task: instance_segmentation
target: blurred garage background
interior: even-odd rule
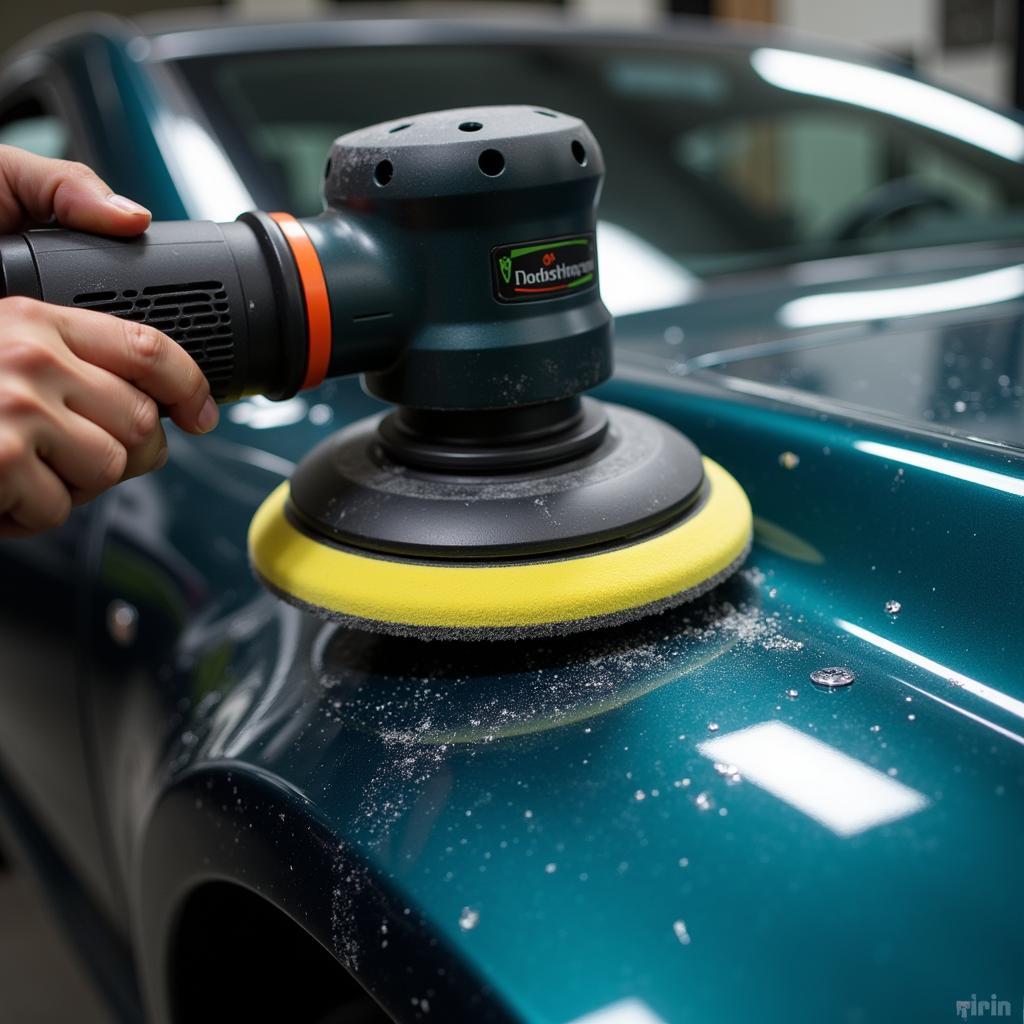
[[[606,24],[648,25],[670,16],[705,18],[730,23],[766,23],[810,37],[824,37],[880,49],[896,56],[945,85],[1001,105],[1024,106],[1024,20],[1018,0],[720,0],[553,0],[542,4],[500,3],[448,4],[444,6],[379,4],[377,9],[389,15],[457,12],[469,8],[476,14],[511,16],[528,14],[531,7],[561,7],[572,16]],[[66,1021],[84,1024],[109,1020],[65,945],[54,918],[46,911],[28,876],[0,857],[0,1022],[53,1024]],[[82,13],[83,5],[75,0],[38,0],[34,3],[7,1],[0,19],[0,51],[6,51],[25,36],[63,17]],[[344,13],[345,3],[325,4],[309,0],[226,0],[217,10],[257,19]],[[183,12],[192,5],[175,0],[110,0],[103,9],[128,17],[160,11]]]
[[[685,15],[730,21],[770,23],[791,30],[875,47],[900,56],[936,80],[991,101],[1024,105],[1024,70],[1022,66],[1022,30],[1018,0],[859,0],[855,4],[841,0],[551,0],[547,3],[474,3],[474,7],[505,14],[534,6],[561,7],[580,17],[607,23],[650,24],[667,15]],[[5,50],[28,33],[60,17],[78,13],[92,6],[71,0],[47,0],[37,3],[6,3],[0,25],[0,50]],[[218,7],[252,17],[304,16],[346,7],[346,3],[319,3],[315,0],[227,0]],[[129,16],[155,11],[186,10],[197,5],[176,0],[115,0],[95,7]],[[458,8],[458,4],[449,2],[444,9]]]

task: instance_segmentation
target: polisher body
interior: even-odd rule
[[[465,638],[557,632],[613,624],[696,597],[736,569],[749,549],[752,514],[739,486],[675,430],[646,416],[580,397],[612,373],[611,318],[601,299],[596,234],[604,162],[596,139],[581,120],[549,109],[509,106],[440,111],[373,126],[336,139],[325,165],[322,214],[301,221],[284,213],[248,213],[232,224],[164,223],[135,240],[98,239],[53,228],[0,240],[3,290],[152,323],[190,351],[223,401],[255,393],[283,399],[330,378],[360,373],[367,393],[397,406],[391,413],[341,433],[310,453],[254,518],[248,541],[253,568],[276,594],[330,617],[389,632]]]

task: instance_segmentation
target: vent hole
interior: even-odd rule
[[[141,291],[129,288],[120,292],[104,291],[77,294],[72,302],[78,306],[112,314],[131,321],[144,323],[165,332],[201,364],[215,396],[226,395],[234,375],[234,351],[231,343],[231,314],[223,283],[218,281],[198,281],[145,286]]]
[[[388,134],[393,134],[407,129],[412,126],[412,122],[407,122],[394,126],[388,130]]]
[[[482,123],[474,121],[461,122],[458,127],[460,131],[467,132],[475,132],[480,131],[483,127]]]
[[[325,165],[324,172],[324,177],[325,179],[329,178],[331,172],[332,166],[332,158],[328,158]]]
[[[382,160],[377,165],[374,172],[374,179],[377,185],[382,187],[387,185],[392,179],[394,171],[392,163],[387,160]]]
[[[478,161],[479,168],[485,175],[492,176],[497,176],[501,174],[505,167],[505,159],[500,151],[493,149],[486,149],[480,155]]]
[[[587,162],[587,153],[585,147],[578,140],[574,140],[571,145],[572,153],[578,164],[585,166]]]
[[[558,115],[550,111],[542,110],[538,109],[534,112],[540,115],[551,118],[556,118]]]

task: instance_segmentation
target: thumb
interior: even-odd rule
[[[0,231],[11,231],[24,227],[26,222],[45,223],[54,217],[65,227],[94,233],[127,236],[139,234],[147,228],[152,216],[145,208],[124,197],[116,195],[92,170],[80,163],[48,159],[8,146],[0,146]]]

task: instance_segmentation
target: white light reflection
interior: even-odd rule
[[[878,648],[894,655],[937,676],[956,687],[974,695],[1017,717],[1024,719],[1024,702],[960,673],[890,640],[845,620],[837,619],[836,624],[839,628]]]
[[[1024,127],[1010,118],[979,104],[923,82],[879,68],[800,52],[762,48],[754,51],[750,59],[754,70],[766,81],[780,88],[848,103],[912,122],[1015,161],[1024,160]]]
[[[930,803],[924,795],[842,752],[781,722],[763,723],[698,744],[699,753],[710,759],[734,765],[742,776],[820,823],[837,835],[847,837],[920,811]]]
[[[1017,496],[1024,496],[1024,480],[998,472],[960,463],[953,460],[891,445],[869,441],[854,441],[854,447],[860,451],[895,462],[934,472]]]
[[[800,328],[852,322],[914,316],[984,306],[1019,298],[1024,292],[1024,266],[1016,265],[1011,267],[941,282],[887,289],[816,294],[786,302],[777,312],[778,321],[787,327]]]
[[[900,681],[903,685],[919,694],[984,726],[1015,742],[1024,745],[1024,736],[1013,732],[985,718],[967,710],[928,691],[901,680]]]
[[[666,1024],[663,1020],[651,1011],[646,1004],[636,998],[631,998],[622,1000],[574,1020],[569,1024]]]
[[[307,415],[308,405],[305,399],[298,396],[281,401],[272,401],[262,396],[242,400],[228,407],[227,412],[228,417],[232,422],[255,429],[266,429],[290,425],[302,421]]]
[[[255,208],[255,202],[223,150],[205,129],[195,120],[186,116],[167,115],[159,121],[160,145],[170,170],[187,206],[190,218],[223,222],[232,221],[242,213]]]
[[[606,306],[615,317],[672,307],[691,301],[699,289],[699,280],[674,260],[632,232],[616,224],[599,221],[597,233],[598,259],[601,295]]]

